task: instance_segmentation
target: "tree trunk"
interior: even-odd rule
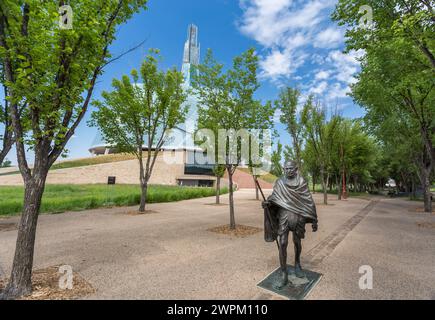
[[[221,177],[219,176],[217,177],[216,188],[216,204],[220,204],[220,191]]]
[[[313,191],[313,195],[315,192],[315,188],[316,178],[314,174],[313,173],[312,177]]]
[[[412,179],[411,186],[411,194],[410,196],[411,200],[415,200],[416,198],[416,190],[415,181],[416,180]]]
[[[230,215],[230,229],[235,229],[236,227],[234,210],[234,206],[233,189],[233,174],[232,169],[228,168],[229,182],[229,195]]]
[[[257,183],[255,182],[256,178],[256,177],[253,176],[254,182],[256,193],[256,200],[259,200],[259,191]]]
[[[430,187],[431,187],[430,180],[431,168],[422,168],[422,185],[424,192],[424,208],[425,212],[431,213],[432,211],[432,203]]]
[[[342,197],[343,199],[347,199],[347,190],[346,175],[345,171],[343,168],[342,177],[342,187],[341,185],[342,191]]]
[[[143,181],[145,182],[141,183],[141,195],[139,211],[141,213],[145,213],[147,199],[147,195],[148,183],[147,181]]]
[[[45,188],[46,173],[41,175],[37,175],[25,183],[25,193],[24,198],[23,211],[19,225],[16,247],[10,279],[3,294],[6,299],[13,299],[32,293],[32,285],[31,280],[33,264],[34,246],[38,219],[42,196]]]
[[[3,137],[3,146],[1,150],[0,151],[0,166],[2,165],[8,153],[9,153],[11,149],[13,144],[13,140],[11,135],[7,130],[9,129],[5,129],[5,133]]]
[[[139,210],[140,213],[145,213],[147,198],[148,181],[147,177],[149,176],[148,173],[149,172],[145,173],[145,169],[143,161],[143,155],[141,150],[139,153],[138,159],[139,163],[140,184],[141,188],[141,194]],[[147,161],[149,160],[148,158]]]
[[[343,194],[342,186],[342,182],[339,174],[336,179],[337,181],[337,186],[338,200],[342,200],[342,192]]]
[[[328,203],[327,187],[329,178],[329,174],[325,174],[323,170],[322,170],[321,174],[322,178],[322,186],[324,198],[324,204],[327,205]]]
[[[8,144],[6,148],[2,149],[0,152],[0,167],[3,163],[3,162],[5,159],[11,148],[12,144]]]

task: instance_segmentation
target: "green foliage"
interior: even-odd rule
[[[337,130],[340,118],[334,115],[329,122],[327,119],[326,109],[321,107],[319,104],[315,105],[312,96],[310,96],[304,106],[301,117],[301,121],[304,126],[308,143],[310,143],[319,164],[320,170],[326,172],[331,168],[332,164],[331,159],[332,159],[333,149],[337,136]]]
[[[233,59],[232,67],[223,73],[223,65],[218,63],[213,56],[212,51],[208,50],[204,63],[193,70],[192,86],[198,98],[198,129],[206,129],[215,134],[215,141],[211,141],[215,154],[216,163],[225,164],[229,176],[230,186],[230,228],[235,229],[234,206],[232,184],[232,176],[240,162],[244,161],[254,168],[253,164],[257,164],[259,159],[252,159],[252,142],[249,137],[237,138],[237,141],[231,141],[225,137],[225,143],[223,137],[219,137],[219,130],[231,131],[236,135],[241,129],[252,133],[271,128],[273,123],[274,108],[270,102],[263,104],[253,96],[259,87],[257,78],[258,62],[258,57],[252,48]],[[249,159],[242,159],[242,146],[248,146],[249,154]],[[260,133],[256,139],[263,139]],[[232,152],[236,147],[236,155]]]
[[[412,61],[416,55],[421,55],[422,60],[420,61],[426,68],[435,70],[434,48],[435,44],[435,20],[434,7],[432,1],[410,0],[405,1],[401,0],[377,1],[379,0],[339,0],[332,18],[336,20],[340,23],[338,24],[347,26],[346,37],[347,50],[356,50],[360,49],[369,50],[375,50],[380,49],[387,45],[397,46],[397,49],[404,46],[412,47],[415,54],[407,57]],[[373,23],[367,27],[361,27],[360,22],[363,13],[359,13],[360,8],[365,5],[371,7],[373,16]]]
[[[142,159],[142,146],[147,146],[148,150],[156,148],[155,157],[168,136],[168,131],[184,120],[189,107],[181,105],[187,100],[182,88],[183,78],[182,74],[173,68],[167,72],[159,71],[157,64],[158,60],[157,51],[153,51],[146,58],[141,67],[140,78],[137,70],[131,70],[132,82],[129,76],[124,75],[121,80],[114,79],[112,83],[113,92],[102,92],[103,101],[93,101],[98,110],[93,112],[90,124],[99,128],[106,142],[111,145],[115,146],[118,150],[135,154]]]
[[[135,13],[145,6],[146,0],[105,1],[101,0],[78,0],[71,3],[74,14],[73,30],[66,30],[59,28],[59,2],[34,0],[26,1],[4,0],[0,2],[0,61],[3,67],[4,75],[2,82],[9,89],[8,101],[10,105],[12,122],[17,140],[18,160],[21,171],[26,181],[33,179],[25,157],[26,150],[24,144],[35,151],[35,167],[33,172],[46,171],[62,153],[66,144],[71,137],[86,112],[93,93],[94,86],[105,65],[110,62],[111,56],[108,48],[115,38],[117,27],[127,21]]]
[[[434,145],[435,139],[435,27],[435,15],[431,1],[410,0],[406,1],[395,0],[386,1],[339,0],[333,18],[347,26],[347,50],[364,50],[364,55],[361,61],[361,72],[356,83],[352,86],[352,95],[357,103],[364,107],[367,112],[364,119],[369,129],[382,143],[385,154],[383,160],[391,175],[406,185],[413,183],[418,175],[426,192],[426,209],[429,210],[430,201],[429,196],[430,176],[433,172],[435,157]],[[373,25],[369,28],[358,28],[358,7],[364,4],[373,8]]]
[[[224,165],[215,164],[212,169],[215,176],[221,178],[224,176],[225,172],[226,169]]]
[[[295,88],[287,87],[282,89],[279,95],[279,99],[275,101],[276,108],[281,111],[280,121],[286,126],[287,131],[290,135],[292,139],[292,148],[288,147],[286,156],[287,160],[292,159],[296,161],[302,170],[302,161],[301,152],[303,141],[303,126],[298,115],[298,111],[299,99],[301,94],[299,90]]]
[[[234,58],[232,68],[223,73],[223,65],[217,62],[213,56],[212,51],[209,49],[203,63],[196,68],[193,72],[193,80],[192,85],[199,101],[198,110],[198,129],[207,129],[212,131],[215,135],[215,150],[219,150],[218,139],[218,131],[220,129],[237,131],[242,129],[253,130],[271,129],[272,125],[273,114],[275,109],[270,102],[263,104],[254,98],[254,94],[259,87],[257,78],[258,58],[255,54],[254,49],[250,49],[238,56]],[[235,169],[242,159],[230,159],[226,157],[226,165],[232,165]],[[220,152],[215,152],[217,161]]]
[[[46,213],[58,213],[68,211],[78,211],[102,207],[123,206],[132,206],[139,203],[141,193],[139,188],[134,185],[117,185],[113,186],[103,185],[47,185],[44,195],[41,208],[41,212]],[[148,202],[152,203],[171,202],[197,198],[214,196],[214,188],[199,188],[187,187],[150,185],[148,191]],[[22,187],[0,187],[0,216],[7,216],[16,215],[22,212],[23,203],[22,202],[24,191]],[[227,189],[223,188],[222,193],[228,193]]]
[[[275,176],[279,177],[282,176],[283,172],[282,165],[283,165],[282,160],[282,152],[283,147],[281,143],[279,141],[277,144],[277,149],[272,153],[271,160],[271,168],[270,173]]]

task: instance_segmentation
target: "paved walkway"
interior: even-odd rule
[[[213,233],[206,229],[228,223],[229,217],[227,206],[213,206],[213,197],[166,204],[153,204],[148,207],[157,213],[140,216],[127,215],[131,208],[103,209],[55,215],[42,215],[38,226],[35,259],[35,269],[62,264],[68,264],[85,277],[98,291],[90,298],[105,299],[112,298],[131,299],[280,299],[256,287],[257,283],[277,267],[278,257],[275,243],[264,243],[262,232],[242,239]],[[318,233],[312,233],[309,227],[303,244],[302,265],[325,275],[311,293],[308,299],[349,299],[408,298],[435,299],[435,228],[435,216],[415,212],[415,208],[422,204],[396,199],[379,199],[373,200],[352,198],[346,201],[335,201],[331,195],[331,206],[318,205],[320,223]],[[253,200],[256,193],[252,190],[241,190],[236,193],[236,221],[241,224],[262,227],[263,220],[260,202]],[[0,231],[0,272],[9,273],[16,239],[17,231]],[[360,265],[370,265],[373,269],[374,284],[372,290],[360,290],[358,284],[360,276],[358,272]],[[16,222],[17,218],[1,219],[0,223]],[[321,195],[315,195],[316,202],[321,203]],[[289,249],[290,263],[294,252]],[[424,223],[425,227],[420,227],[417,223]]]

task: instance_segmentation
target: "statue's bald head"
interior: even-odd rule
[[[284,172],[287,177],[290,178],[294,177],[297,173],[298,169],[298,166],[296,162],[292,160],[288,160],[290,161],[286,161],[284,165]]]

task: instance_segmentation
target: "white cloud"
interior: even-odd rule
[[[317,73],[316,72],[315,79],[316,80],[324,80],[329,78],[330,74],[330,72],[325,70],[322,70]]]
[[[343,43],[344,36],[342,31],[338,29],[331,27],[324,30],[319,33],[318,34],[315,39],[314,46],[320,48],[335,48],[339,46]]]
[[[319,33],[317,29],[320,28],[320,24],[329,18],[330,9],[334,6],[336,0],[311,0],[307,1],[297,0],[241,0],[240,4],[244,13],[240,22],[239,27],[242,33],[252,38],[265,48],[265,52],[262,58],[262,74],[274,80],[278,77],[289,77],[296,69],[302,65],[307,55],[306,48],[312,46]],[[322,44],[333,43],[335,48],[338,36],[333,30],[329,34],[325,34],[316,41]],[[292,60],[286,62],[285,59]]]
[[[256,0],[252,1],[248,0],[241,0],[241,7],[245,10],[242,23],[240,26],[241,31],[245,34],[252,37],[262,45],[269,46],[276,44],[285,29],[284,22],[286,19],[285,15],[288,11],[289,6],[292,4],[293,0]],[[270,23],[274,21],[277,23]]]
[[[362,50],[356,51],[352,51],[348,54],[345,54],[340,51],[336,50],[330,52],[328,56],[327,61],[332,64],[332,65],[335,70],[335,77],[338,81],[343,82],[349,84],[353,83],[355,80],[354,76],[359,69],[359,63],[357,59],[362,56],[363,52]]]
[[[269,78],[276,81],[279,77],[287,76],[293,73],[299,66],[303,64],[306,57],[306,55],[302,54],[295,54],[289,51],[282,52],[276,49],[271,52],[270,54],[260,61],[260,66],[262,70],[260,76],[264,78]]]
[[[348,96],[346,95],[351,92],[349,86],[345,85],[341,85],[340,83],[334,83],[330,88],[326,97],[327,102],[328,101],[331,101],[344,98]]]
[[[289,74],[291,73],[290,56],[291,55],[283,53],[278,50],[274,50],[273,52],[260,62],[260,67],[263,69],[262,76],[267,77],[274,79],[280,76]]]
[[[280,118],[282,114],[283,114],[281,110],[277,109],[274,114],[273,118],[273,122],[280,123]]]
[[[335,103],[339,99],[346,98],[350,90],[349,85],[355,82],[355,75],[360,68],[357,59],[363,52],[352,52],[346,55],[340,51],[344,46],[344,30],[331,21],[330,16],[338,0],[239,0],[243,13],[238,25],[241,32],[257,42],[262,48],[259,53],[260,61],[260,77],[270,80],[278,86],[288,84],[289,79],[298,82],[298,86],[302,91],[302,97],[313,93],[326,103]]]
[[[311,94],[321,95],[325,92],[328,87],[328,83],[325,81],[321,81],[317,86],[313,87],[309,90]]]

